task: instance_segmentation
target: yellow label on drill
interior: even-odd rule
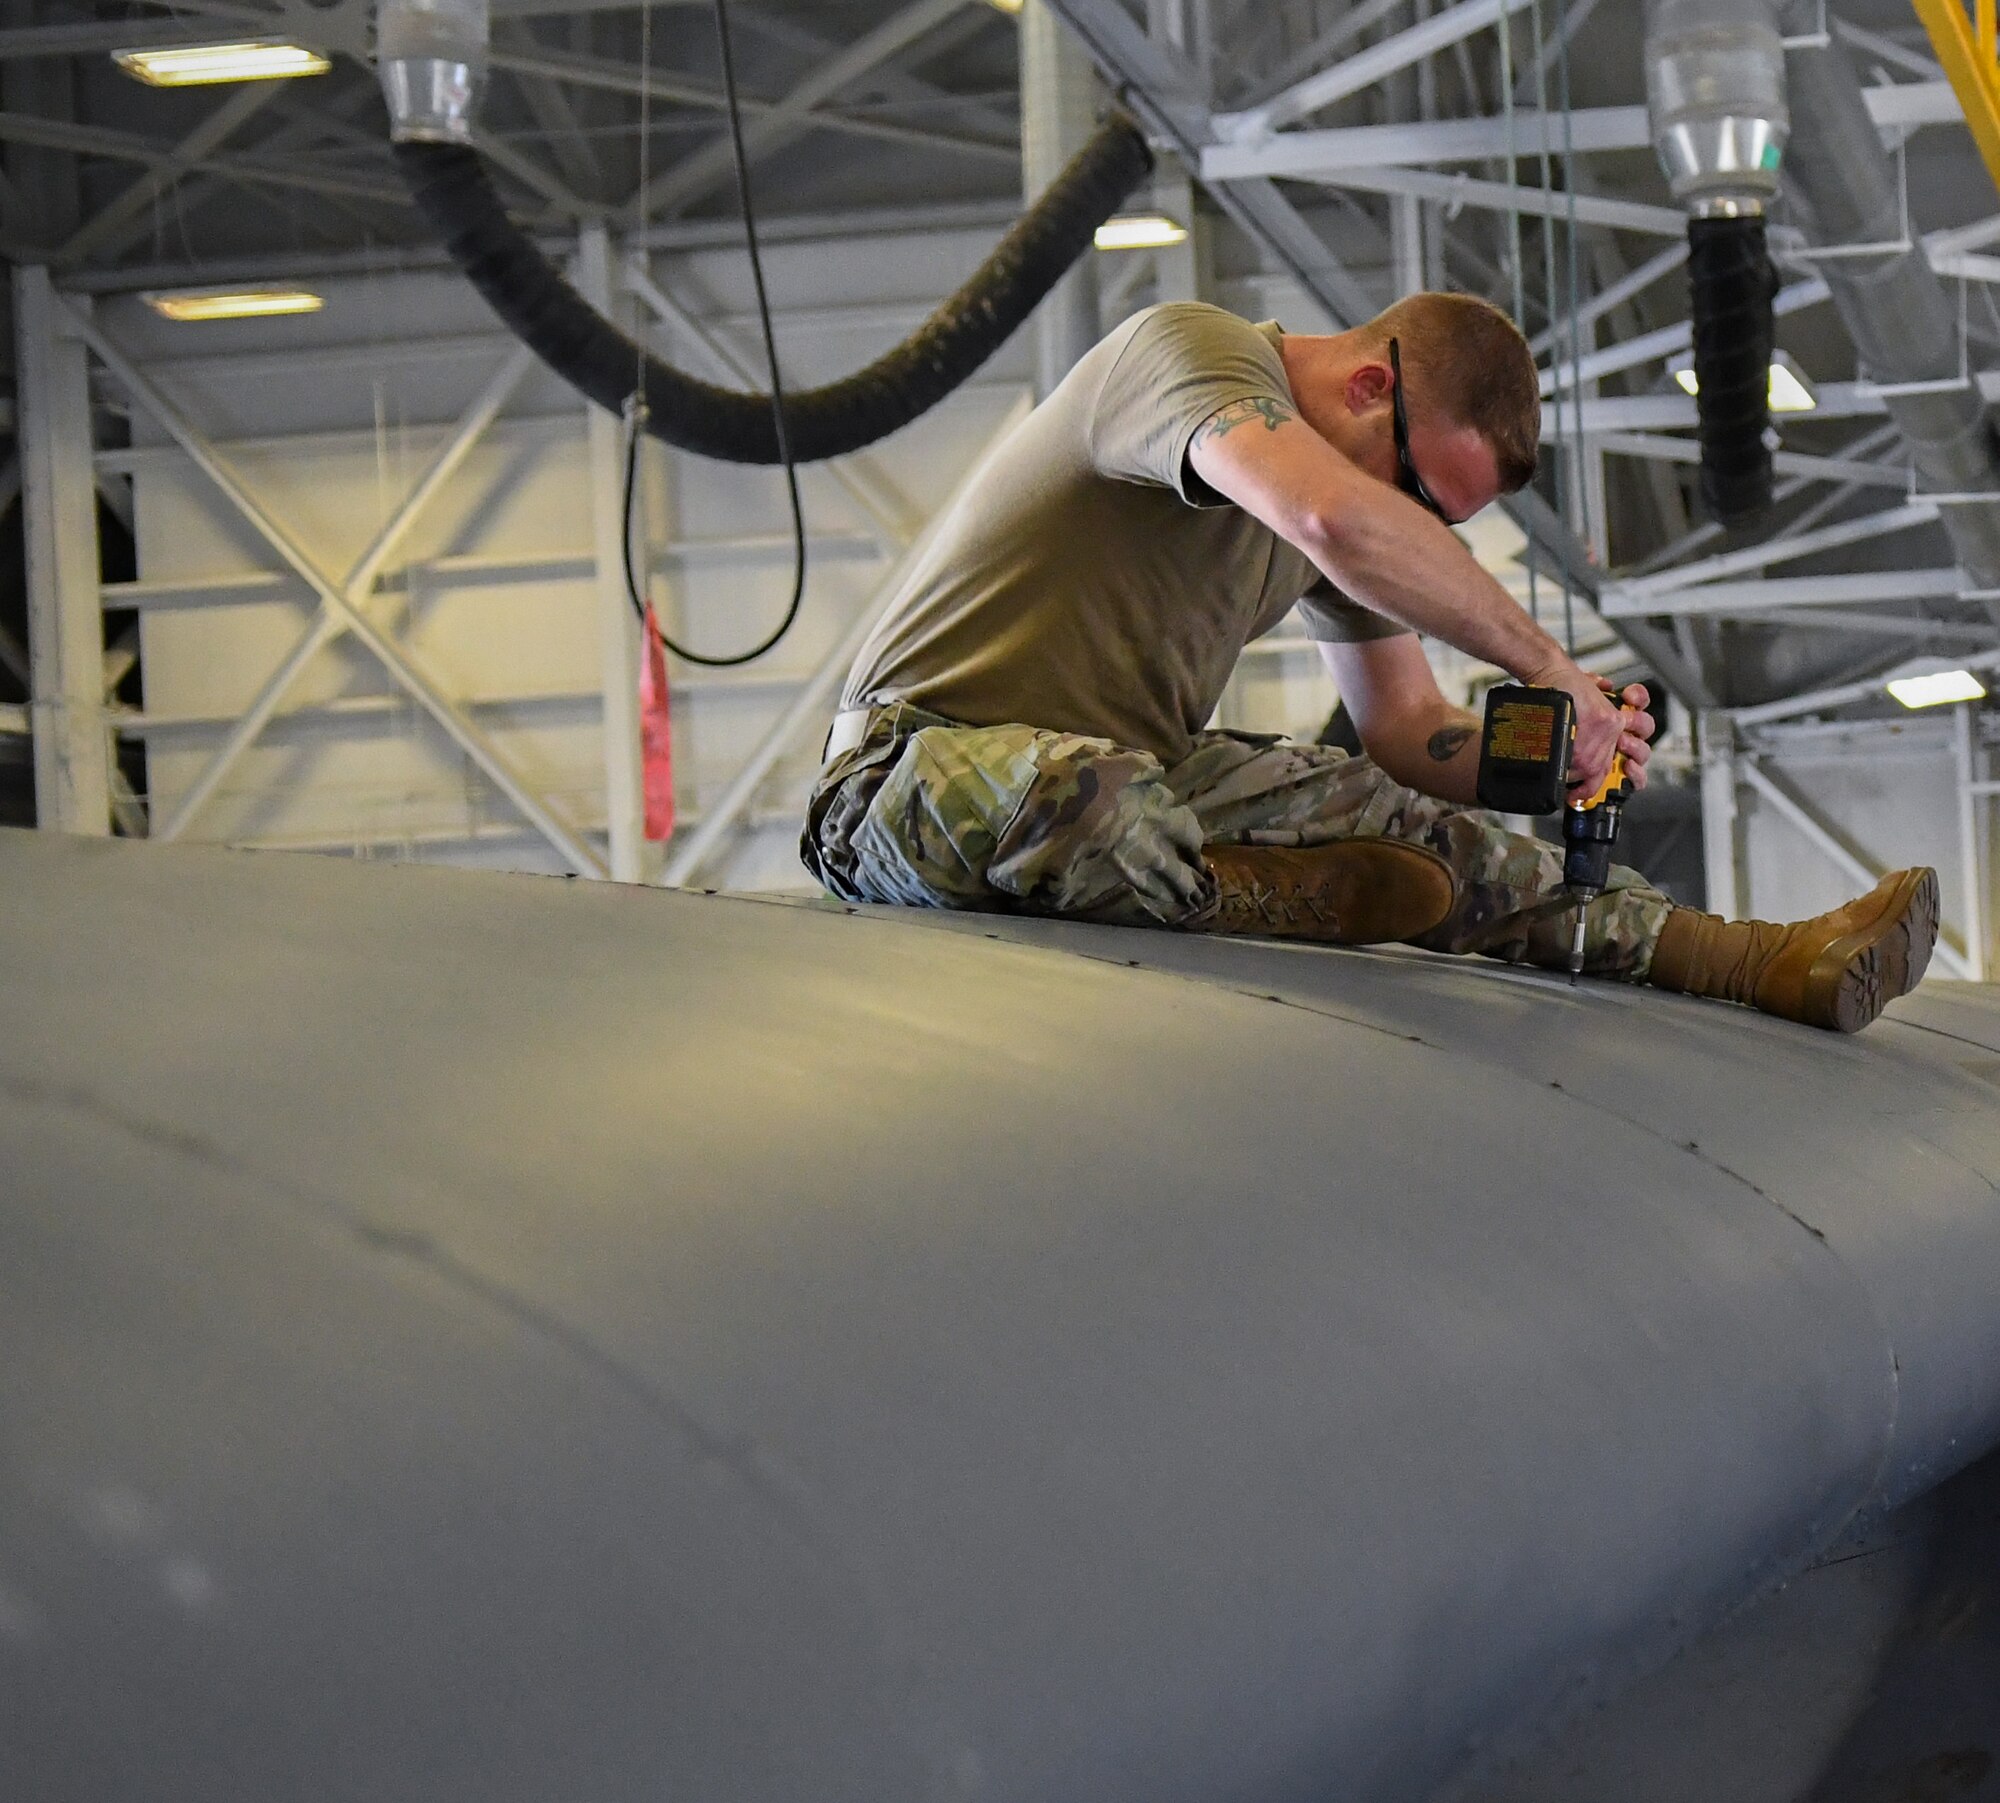
[[[1547,765],[1554,761],[1558,710],[1545,705],[1515,702],[1498,705],[1491,715],[1489,748],[1492,756],[1500,760]]]

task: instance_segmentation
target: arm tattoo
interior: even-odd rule
[[[1223,437],[1236,428],[1252,420],[1262,420],[1267,430],[1275,431],[1283,424],[1296,419],[1298,415],[1288,403],[1271,397],[1255,397],[1232,402],[1219,410],[1203,423],[1197,434],[1197,441]]]
[[[1440,763],[1447,763],[1457,756],[1475,735],[1476,729],[1469,725],[1451,725],[1432,733],[1426,745],[1431,759]]]

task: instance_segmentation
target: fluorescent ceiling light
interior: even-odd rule
[[[240,40],[225,42],[120,50],[111,52],[113,62],[136,79],[156,87],[176,87],[290,78],[326,74],[332,66],[324,55],[296,44],[274,40]]]
[[[1816,396],[1808,385],[1786,360],[1774,360],[1770,367],[1768,393],[1769,406],[1773,412],[1802,412],[1816,408]]]
[[[1794,413],[1814,410],[1817,404],[1814,390],[1796,364],[1785,353],[1779,353],[1770,364],[1768,383],[1768,404],[1773,413]],[[1690,396],[1698,395],[1698,381],[1691,363],[1685,363],[1673,369],[1674,380]]]
[[[325,303],[319,294],[298,288],[263,287],[259,288],[212,289],[147,293],[141,298],[164,318],[181,322],[275,316],[318,312]]]
[[[1188,235],[1185,227],[1163,214],[1116,215],[1098,227],[1093,238],[1098,250],[1116,250],[1160,248],[1182,242]]]
[[[995,9],[1011,15],[1017,14],[1022,10],[1023,0],[988,0]]]
[[[1890,680],[1887,684],[1888,692],[1905,707],[1913,709],[1942,704],[1980,700],[1986,696],[1987,690],[1971,672],[1963,669],[1947,669]]]

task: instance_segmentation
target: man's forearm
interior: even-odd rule
[[[1458,805],[1469,806],[1476,803],[1480,728],[1479,718],[1468,711],[1444,705],[1426,718],[1404,721],[1389,743],[1370,753],[1376,765],[1396,781],[1411,789]]]
[[[1314,532],[1308,555],[1346,594],[1390,618],[1500,668],[1524,683],[1542,680],[1572,664],[1566,653],[1473,558],[1453,533],[1412,507],[1389,509],[1379,506],[1346,511]]]
[[[1440,799],[1467,806],[1476,802],[1481,724],[1475,716],[1461,709],[1451,709],[1448,718],[1428,735],[1423,746],[1427,772],[1409,785]]]

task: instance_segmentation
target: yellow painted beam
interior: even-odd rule
[[[1974,0],[1978,10],[1977,25],[1966,11],[1964,0],[1912,0],[1912,5],[1955,92],[1996,190],[2000,190],[2000,56],[1996,55],[1995,26],[1995,0]]]

